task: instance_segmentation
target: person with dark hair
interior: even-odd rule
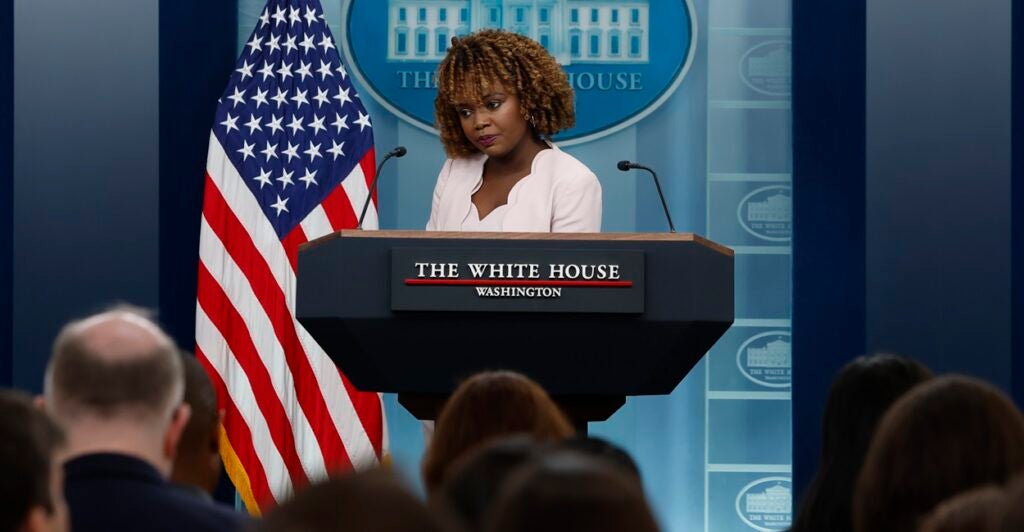
[[[939,504],[923,521],[917,532],[996,532],[1006,499],[1004,491],[996,486],[986,486],[959,494]]]
[[[1019,475],[1008,483],[1005,492],[1004,503],[1000,509],[998,523],[992,530],[999,532],[1019,532],[1024,529],[1024,475]]]
[[[520,433],[529,435],[539,442],[558,441],[573,435],[574,430],[565,415],[538,384],[524,375],[508,371],[495,371],[476,374],[462,383],[447,401],[438,418],[433,435],[427,447],[422,465],[423,480],[429,494],[433,494],[444,480],[451,464],[469,450],[501,437]]]
[[[558,448],[578,452],[605,461],[619,468],[637,481],[641,481],[641,474],[638,466],[631,456],[622,448],[604,439],[593,436],[578,436],[562,441]]]
[[[1004,491],[1003,507],[998,511],[998,516],[997,524],[991,529],[996,532],[1019,532],[1024,530],[1024,475],[1017,475],[1007,486]]]
[[[406,532],[441,532],[442,528],[438,519],[429,512],[423,503],[408,491],[393,475],[379,469],[330,479],[322,483],[312,485],[299,492],[295,497],[270,512],[257,528],[258,532],[341,532],[345,531]]]
[[[943,376],[919,385],[895,402],[880,422],[855,488],[853,511],[854,530],[858,532],[902,532],[916,530],[923,518],[941,502],[959,493],[989,484],[1000,486],[1024,469],[1024,417],[1007,397],[991,385],[978,380],[961,376]]]
[[[191,411],[183,402],[184,382],[181,358],[172,340],[144,314],[130,309],[115,309],[66,325],[56,339],[44,383],[46,407],[68,434],[68,460],[64,465],[65,493],[71,513],[72,529],[76,532],[134,530],[161,531],[231,531],[245,523],[242,514],[195,498],[167,483],[178,441]]]
[[[222,466],[219,450],[219,427],[221,416],[218,410],[216,393],[206,371],[192,353],[182,353],[181,358],[183,363],[185,384],[184,401],[190,408],[191,414],[180,438],[170,477],[172,483],[204,498],[209,498],[213,495],[220,478]]]
[[[63,491],[63,476],[60,465],[60,456],[65,445],[64,434],[47,415],[35,407],[27,395],[8,390],[0,390],[0,502],[0,531],[45,532],[66,532],[69,528],[68,510]]]
[[[539,455],[545,448],[526,435],[519,435],[497,440],[470,451],[454,462],[434,501],[441,511],[452,514],[468,532],[478,532],[483,530],[485,516],[493,504],[503,484],[512,473]]]
[[[931,372],[923,365],[915,360],[890,354],[879,354],[859,357],[848,363],[835,378],[826,401],[822,425],[822,451],[817,471],[807,490],[790,532],[850,532],[852,528],[851,512],[854,486],[878,422],[893,403],[914,386],[931,378]]]
[[[512,475],[503,487],[501,494],[487,520],[486,531],[491,532],[561,532],[570,531],[605,532],[657,532],[659,528],[637,481],[606,461],[572,451],[558,451],[542,457],[535,462]]]
[[[436,74],[438,90],[435,100],[435,115],[442,142],[449,158],[443,165],[436,184],[427,230],[446,231],[592,232],[600,232],[602,201],[601,185],[596,176],[580,161],[556,148],[550,141],[552,135],[575,124],[574,94],[564,71],[542,45],[520,34],[498,30],[482,30],[461,38],[454,38]]]

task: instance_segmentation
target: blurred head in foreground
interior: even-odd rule
[[[917,529],[923,517],[943,501],[959,493],[990,484],[1001,486],[1024,468],[1024,418],[1010,400],[993,386],[975,379],[959,376],[943,376],[922,384],[901,397],[884,416],[872,442],[855,490],[853,521],[857,532],[900,532]]]
[[[534,381],[518,373],[507,371],[495,371],[476,374],[462,383],[451,396],[439,415],[432,438],[425,453],[422,466],[423,481],[429,493],[433,493],[442,483],[451,464],[469,450],[503,436],[525,433],[538,442],[559,441],[574,434],[574,430],[566,417],[543,389]]]
[[[330,479],[308,487],[269,513],[257,528],[261,532],[360,532],[364,531],[387,532],[441,532],[441,527],[422,502],[408,491],[397,478],[383,470],[374,470]]]
[[[826,530],[833,532],[850,532],[852,528],[851,512],[854,486],[879,421],[891,405],[910,389],[931,377],[931,372],[922,364],[912,359],[890,354],[879,354],[859,357],[848,363],[838,374],[832,384],[825,406],[822,423],[822,450],[817,472],[807,490],[792,528],[791,532],[815,532]]]
[[[47,415],[35,407],[26,394],[0,389],[0,502],[0,530],[7,531],[40,532],[65,532],[69,529],[68,510],[63,491],[63,475],[60,458],[65,444],[63,433]]]
[[[545,456],[516,472],[506,483],[497,502],[489,515],[486,530],[490,532],[561,532],[569,530],[584,530],[590,532],[657,532],[659,529],[637,480],[611,464],[593,457],[570,451],[558,451]]]

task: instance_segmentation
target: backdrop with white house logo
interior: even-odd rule
[[[666,224],[654,186],[646,173],[617,171],[618,160],[635,160],[658,170],[678,230],[699,233],[736,250],[736,323],[670,396],[632,398],[609,422],[591,424],[591,433],[623,445],[638,461],[649,497],[666,531],[785,530],[791,521],[790,340],[791,133],[790,124],[790,0],[324,0],[324,12],[364,104],[370,110],[378,155],[403,144],[410,152],[383,170],[380,186],[380,225],[386,229],[423,229],[428,216],[433,185],[445,156],[432,126],[435,70],[452,37],[490,26],[527,34],[545,46],[566,70],[577,95],[577,126],[555,138],[561,147],[588,165],[600,178],[604,193],[604,231],[664,231]],[[385,398],[394,463],[416,484],[424,442],[421,426],[390,397]],[[239,46],[240,50],[263,9],[264,0],[239,1]]]

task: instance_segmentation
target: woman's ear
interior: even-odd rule
[[[527,107],[523,106],[521,109],[522,114],[527,123],[534,129],[536,129],[536,120],[533,111]]]

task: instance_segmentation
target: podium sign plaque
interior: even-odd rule
[[[468,248],[407,248],[397,247],[392,250],[391,304],[392,310],[419,311],[527,312],[643,313],[643,252],[638,250],[545,249],[520,248],[483,250]]]

